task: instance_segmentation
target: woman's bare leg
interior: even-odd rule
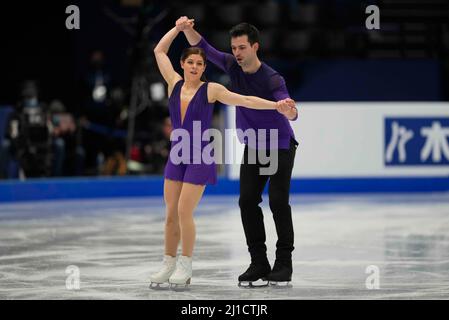
[[[175,181],[166,179],[164,181],[164,199],[166,207],[165,235],[165,254],[170,256],[175,257],[177,253],[177,250],[180,239],[180,230],[178,214],[178,205],[179,199],[181,192],[183,183],[179,181]]]
[[[193,218],[193,213],[201,198],[205,189],[205,185],[196,185],[188,183],[183,183],[183,184],[178,204],[178,214],[181,233],[182,255],[190,257],[192,256],[195,240],[196,233],[195,230],[195,226]]]

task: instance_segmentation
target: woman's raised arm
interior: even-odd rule
[[[176,27],[174,27],[164,35],[154,49],[154,53],[156,58],[157,65],[163,77],[167,83],[169,87],[169,91],[171,91],[170,88],[173,88],[174,84],[182,78],[174,69],[170,60],[167,54],[170,46],[174,39],[175,39],[179,32]]]

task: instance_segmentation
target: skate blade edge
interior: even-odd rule
[[[191,282],[191,278],[190,278],[185,282],[187,283],[180,283],[182,284],[174,283],[170,282],[170,289],[176,291],[180,291],[187,290],[189,287]]]
[[[149,289],[156,290],[167,290],[171,287],[170,286],[168,282],[162,283],[151,282],[149,286]]]
[[[269,281],[269,286],[273,288],[291,288],[292,286],[291,281]]]
[[[239,282],[238,286],[242,288],[258,288],[267,287],[269,284],[269,282],[265,280],[261,279],[260,279],[256,281],[239,281]]]

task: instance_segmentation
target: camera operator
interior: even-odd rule
[[[16,110],[12,114],[8,122],[8,127],[5,140],[9,142],[9,152],[12,158],[16,158],[25,177],[41,177],[48,176],[50,172],[51,158],[51,138],[47,122],[46,106],[38,100],[38,88],[36,82],[32,81],[26,81],[22,87],[21,94],[21,98],[16,106]]]

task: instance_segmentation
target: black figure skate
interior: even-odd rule
[[[292,267],[292,261],[284,261],[276,260],[272,271],[268,274],[267,279],[270,285],[277,288],[284,288],[291,287]]]
[[[266,278],[269,273],[270,273],[271,269],[269,263],[256,263],[252,262],[247,270],[242,274],[238,277],[239,282],[238,286],[240,287],[249,288],[264,287],[268,286],[268,282]]]

